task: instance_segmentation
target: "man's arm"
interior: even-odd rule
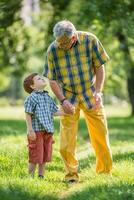
[[[50,85],[54,93],[59,100],[60,101],[62,101],[65,97],[62,93],[61,89],[58,83],[56,82],[58,81],[53,80],[49,80]]]
[[[54,93],[61,103],[63,101],[62,105],[63,109],[65,112],[65,113],[69,114],[73,114],[74,112],[74,107],[66,98],[63,94],[59,85],[55,80],[50,80],[49,83],[50,81],[50,85]]]
[[[25,113],[26,119],[27,130],[29,139],[34,140],[36,140],[36,135],[32,127],[32,123],[31,114],[27,113]]]
[[[103,64],[101,67],[100,65],[100,67],[96,69],[96,82],[95,89],[96,93],[102,92],[103,87],[105,78],[105,69]]]
[[[96,76],[95,91],[94,95],[95,101],[96,103],[95,108],[99,107],[102,103],[102,91],[104,83],[105,77],[105,69],[103,64],[102,67],[101,65],[98,69],[97,67],[95,71],[96,72]]]

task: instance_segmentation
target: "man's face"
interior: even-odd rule
[[[56,38],[56,42],[59,48],[66,50],[70,49],[72,45],[76,40],[77,39],[76,36],[73,36],[70,38],[65,35],[61,37],[57,39]]]

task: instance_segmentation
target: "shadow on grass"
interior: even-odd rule
[[[41,195],[38,193],[33,193],[35,192],[31,193],[29,190],[29,192],[24,190],[22,186],[22,188],[17,186],[12,187],[14,186],[9,187],[11,186],[8,187],[7,185],[7,187],[3,189],[4,188],[0,188],[0,199],[5,200],[55,200],[59,199],[53,196],[55,195]]]
[[[112,118],[108,118],[108,124],[110,136],[110,141],[111,143],[120,142],[126,141],[126,142],[130,141],[134,141],[134,134],[133,130],[134,122],[134,118],[130,117],[110,117]],[[0,120],[0,132],[1,136],[3,136],[26,134],[26,125],[25,120]],[[89,138],[87,129],[86,125],[85,120],[84,118],[80,118],[79,122],[78,137],[78,142],[83,140],[83,141],[88,139]],[[59,119],[56,119],[55,122],[55,133],[58,134],[59,134],[59,128],[60,126]]]
[[[113,159],[115,163],[116,162],[123,160],[123,161],[127,160],[134,161],[134,152],[127,152],[125,153],[120,153],[113,155]]]
[[[130,161],[134,161],[134,152],[126,152],[124,153],[118,153],[113,155],[113,161],[114,163],[122,161],[127,161],[125,160]],[[79,162],[79,172],[88,167],[88,168],[92,168],[90,167],[94,164],[95,166],[96,160],[95,156],[89,155],[88,156],[88,157],[84,159],[80,159]]]
[[[108,126],[110,135],[110,139],[111,143],[127,141],[126,142],[132,141],[130,142],[134,141],[134,133],[133,129],[134,125],[134,117],[112,117],[108,118]],[[87,127],[86,126],[85,119],[83,118],[81,118],[79,122],[79,133],[81,137],[85,140],[87,140],[89,136],[88,135]]]
[[[61,199],[62,200],[130,200],[134,199],[134,192],[133,194],[134,189],[134,185],[132,185],[128,183],[118,183],[120,184],[107,185],[95,186],[91,187],[90,184],[85,188],[81,191],[78,191],[66,197]]]
[[[8,119],[9,120],[5,119],[7,120],[0,120],[0,135],[3,136],[8,136],[12,135],[14,136],[22,134],[26,134],[26,124],[25,120],[18,120],[20,119],[16,120]],[[55,122],[55,129],[57,133],[57,130],[59,135],[59,120],[56,119]]]
[[[110,130],[111,129],[116,129],[114,128],[119,129],[123,129],[128,130],[129,129],[133,129],[134,119],[134,117],[110,117],[109,119],[108,117],[108,122]]]
[[[108,124],[110,135],[110,139],[111,143],[118,142],[116,143],[121,142],[133,142],[134,140],[134,133],[133,129],[134,125],[134,117],[122,117],[124,118],[118,117],[112,117],[108,119]]]
[[[90,154],[88,157],[84,159],[80,159],[79,162],[79,171],[80,173],[83,169],[88,168],[90,169],[93,164],[95,165],[96,163],[96,158],[94,156],[90,156]],[[114,163],[122,161],[127,161],[125,160],[130,161],[134,161],[134,152],[127,152],[125,153],[120,153],[113,155],[113,161]]]
[[[0,120],[0,134],[1,136],[5,136],[14,135],[14,136],[22,134],[26,134],[26,124],[24,120]]]

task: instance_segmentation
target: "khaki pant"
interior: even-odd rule
[[[88,131],[90,134],[91,143],[95,151],[96,157],[96,172],[99,173],[108,173],[111,171],[112,167],[112,157],[109,144],[108,132],[106,118],[104,110],[104,108],[102,107],[98,109],[94,110],[85,109],[83,105],[80,102],[76,107],[75,114],[71,115],[67,114],[67,115],[61,117],[60,128],[60,152],[62,156],[63,160],[65,164],[67,175],[66,173],[65,179],[68,180],[73,179],[78,180],[78,160],[77,160],[75,151],[76,147],[77,132],[78,126],[78,122],[80,113],[80,109],[82,109],[84,113],[84,115],[88,129]]]

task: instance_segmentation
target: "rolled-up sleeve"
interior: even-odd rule
[[[99,67],[104,64],[110,59],[103,46],[99,40],[95,37],[92,41],[92,58],[93,66],[95,67]]]

